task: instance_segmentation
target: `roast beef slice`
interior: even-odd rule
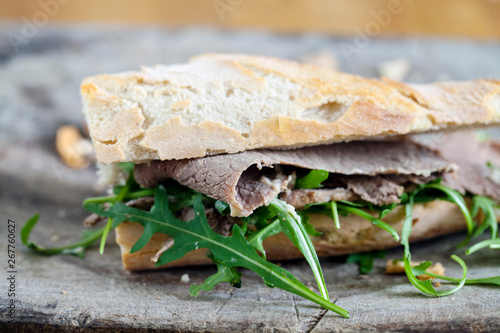
[[[455,166],[437,153],[430,149],[409,141],[383,141],[379,142],[360,141],[290,150],[274,151],[270,150],[252,151],[229,155],[219,155],[187,160],[158,161],[137,165],[134,171],[135,178],[143,187],[153,187],[169,178],[173,178],[180,183],[202,193],[230,204],[232,216],[248,216],[257,208],[268,203],[279,193],[286,189],[292,180],[291,173],[293,167],[300,171],[304,169],[324,169],[332,174],[350,176],[405,175],[412,177],[430,177],[435,174],[453,170]],[[346,186],[350,191],[366,200],[378,204],[396,200],[403,188],[385,179],[370,177],[354,178]],[[284,172],[277,172],[276,166],[280,166]],[[375,193],[378,187],[383,193]]]
[[[500,147],[499,143],[492,141],[479,142],[474,131],[460,131],[459,132],[413,135],[408,138],[437,152],[443,157],[456,163],[459,167],[453,172],[447,173],[443,175],[443,184],[457,190],[462,193],[468,193],[487,196],[496,199],[500,199],[499,169],[500,165]]]

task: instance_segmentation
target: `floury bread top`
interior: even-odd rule
[[[378,136],[403,134],[448,128],[496,123],[500,122],[500,81],[484,80],[413,85],[384,79],[380,80],[369,79],[300,63],[268,57],[232,54],[207,54],[193,58],[188,64],[148,67],[143,67],[141,71],[99,75],[87,78],[82,83],[83,108],[99,162],[107,164],[116,162],[181,159],[224,153],[233,153],[260,148],[287,148],[355,140]]]

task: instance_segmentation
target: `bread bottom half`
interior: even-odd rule
[[[318,231],[323,232],[322,236],[311,238],[319,256],[333,256],[389,248],[399,245],[388,232],[383,230],[364,219],[352,214],[346,217],[340,216],[340,229],[336,229],[333,220],[327,216],[314,214],[309,221]],[[156,233],[145,247],[136,253],[130,254],[130,249],[143,233],[144,227],[137,223],[127,221],[119,225],[116,229],[116,240],[121,249],[122,262],[126,270],[135,271],[177,266],[198,265],[212,264],[211,260],[205,256],[207,249],[200,249],[190,252],[182,258],[159,267],[155,265],[154,257],[162,248],[168,236],[161,233]],[[412,242],[466,229],[466,223],[459,208],[454,204],[444,201],[434,201],[429,203],[415,205],[413,213],[413,227],[410,241]],[[267,254],[267,259],[272,261],[299,258],[303,255],[284,234],[280,233],[265,240],[263,244]],[[404,221],[405,211],[404,206],[399,206],[382,219],[400,233]]]

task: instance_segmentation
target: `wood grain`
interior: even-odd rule
[[[457,79],[471,79],[482,76],[500,78],[500,48],[496,43],[415,39],[376,39],[357,56],[348,61],[339,52],[339,44],[345,41],[318,36],[280,36],[261,33],[192,29],[185,30],[96,28],[76,26],[44,28],[16,54],[6,40],[0,40],[0,170],[0,215],[3,220],[0,235],[0,248],[6,249],[6,221],[8,217],[20,224],[37,211],[42,214],[40,224],[34,230],[32,239],[44,245],[60,245],[78,238],[85,214],[81,208],[82,198],[103,193],[94,187],[94,169],[75,170],[64,167],[56,155],[54,141],[56,129],[63,124],[81,125],[83,117],[80,112],[79,83],[84,76],[104,72],[113,72],[135,68],[140,64],[184,62],[189,56],[206,51],[254,52],[295,59],[315,50],[324,49],[336,54],[343,70],[375,77],[379,62],[398,55],[408,58],[412,64],[411,80],[431,81],[442,75]],[[192,283],[200,283],[216,270],[212,267],[182,268],[155,272],[127,273],[122,268],[118,249],[111,239],[102,257],[94,247],[84,260],[68,256],[45,257],[29,252],[18,244],[17,309],[15,323],[9,325],[6,310],[6,272],[3,260],[0,282],[0,331],[83,332],[113,330],[124,332],[178,331],[251,332],[274,332],[437,331],[495,332],[500,330],[500,289],[486,286],[467,286],[451,297],[433,298],[423,296],[402,276],[388,276],[383,273],[384,260],[377,261],[373,273],[367,277],[360,277],[355,264],[345,264],[345,258],[324,259],[322,263],[330,293],[337,304],[349,310],[352,318],[343,319],[285,291],[267,288],[258,276],[245,269],[241,290],[222,284],[196,298],[189,296],[189,284],[181,283],[181,276],[187,272]],[[460,268],[448,258],[464,235],[458,234],[414,245],[411,250],[415,260],[428,259],[443,262],[450,276],[460,276]],[[489,249],[464,258],[469,265],[470,277],[498,275],[498,254]],[[300,260],[282,264],[307,285],[314,286],[314,279],[306,263]],[[0,35],[19,30],[19,26],[2,25]],[[388,251],[388,258],[402,257],[402,249]]]

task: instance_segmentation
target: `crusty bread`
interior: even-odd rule
[[[373,225],[365,219],[352,214],[347,217],[340,216],[340,229],[335,229],[333,220],[324,215],[312,215],[309,222],[314,225],[317,230],[324,234],[319,237],[312,237],[313,243],[319,256],[341,255],[378,249],[383,249],[399,245],[389,233]],[[461,212],[456,205],[443,201],[435,201],[425,204],[416,204],[413,213],[413,219],[414,223],[410,241],[415,241],[466,229],[466,224]],[[129,253],[130,249],[143,233],[142,225],[132,222],[125,222],[116,227],[116,240],[121,249],[123,265],[126,270],[143,270],[156,268],[154,259],[169,237],[161,233],[156,233],[144,248],[133,254]],[[264,245],[269,260],[280,260],[298,258],[302,256],[298,249],[288,240],[284,234],[280,233],[265,240]],[[207,249],[199,249],[189,253],[182,258],[162,267],[196,265],[200,265],[213,263],[205,255]],[[383,219],[400,233],[404,218],[405,211],[403,206],[399,206]]]
[[[199,157],[220,153],[233,153],[251,149],[268,147],[285,148],[353,140],[382,135],[402,134],[462,126],[500,122],[500,81],[489,80],[413,85],[387,80],[373,80],[299,63],[266,57],[242,55],[209,54],[193,58],[189,64],[149,67],[145,67],[139,72],[129,72],[113,75],[99,75],[85,79],[82,84],[83,107],[99,162],[107,164],[116,162],[178,159]]]

